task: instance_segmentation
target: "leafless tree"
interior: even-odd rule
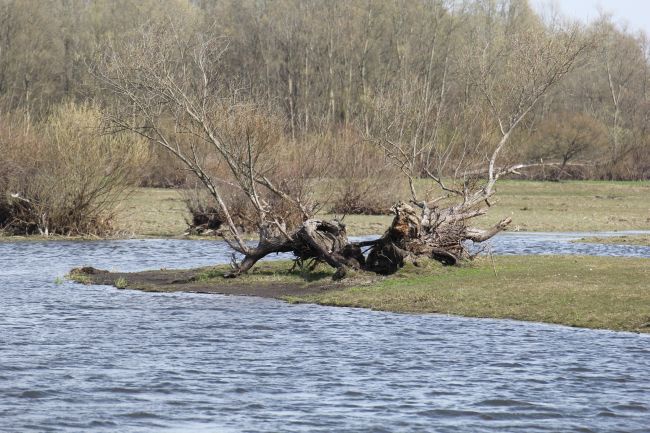
[[[365,115],[359,129],[366,130],[409,181],[412,204],[398,203],[392,208],[396,218],[380,239],[358,243],[349,243],[343,223],[314,219],[315,204],[303,190],[292,188],[293,181],[280,181],[274,176],[282,149],[286,148],[286,129],[295,137],[296,111],[292,106],[287,121],[246,98],[247,90],[226,78],[221,62],[228,47],[227,39],[211,36],[213,32],[183,32],[183,23],[169,19],[162,25],[151,24],[121,48],[109,47],[95,65],[94,73],[119,99],[109,114],[111,128],[135,132],[171,153],[195,174],[215,200],[225,220],[224,238],[233,250],[245,255],[241,262],[233,261],[233,276],[245,272],[260,259],[273,252],[293,252],[300,260],[313,259],[325,262],[337,269],[336,276],[343,277],[349,267],[391,274],[407,260],[427,256],[452,264],[469,255],[463,241],[484,242],[509,225],[509,217],[485,231],[470,227],[466,222],[487,212],[499,177],[527,166],[520,163],[504,163],[511,135],[544,94],[566,75],[589,46],[576,28],[562,30],[539,26],[507,27],[489,32],[477,25],[469,28],[476,45],[462,47],[463,52],[452,65],[450,53],[455,46],[448,40],[433,38],[429,47],[431,62],[424,77],[405,68],[402,79],[374,98],[373,127]],[[238,189],[254,210],[259,239],[256,247],[248,245],[234,220],[224,194],[225,185]],[[434,182],[441,196],[419,195],[416,180],[422,175]],[[290,224],[278,210],[278,204],[291,207],[301,215],[299,223]],[[207,157],[218,158],[226,172],[212,173],[206,166]],[[439,17],[453,29],[453,17]],[[452,89],[457,102],[453,105],[447,98]],[[361,252],[363,246],[371,248],[367,260]]]
[[[542,97],[571,70],[592,45],[591,41],[582,38],[578,28],[552,29],[542,26],[491,28],[489,32],[477,25],[472,27],[469,35],[475,43],[465,47],[461,62],[457,66],[455,83],[448,79],[448,69],[444,69],[436,90],[438,94],[429,105],[418,101],[429,101],[429,87],[414,77],[379,101],[377,109],[383,124],[381,135],[373,138],[394,164],[399,167],[408,180],[411,191],[411,202],[419,211],[404,203],[396,208],[397,218],[385,236],[385,246],[377,258],[390,257],[387,266],[413,254],[439,254],[441,249],[453,256],[452,260],[468,255],[463,240],[485,241],[504,229],[512,219],[506,218],[487,230],[480,230],[467,224],[469,220],[487,213],[498,180],[503,176],[539,164],[510,161],[508,147],[514,131],[531,112]],[[463,87],[468,96],[465,101],[451,107],[445,98],[447,87]],[[434,182],[436,196],[418,194],[416,182],[421,175]],[[399,245],[402,251],[394,252],[394,245]],[[427,128],[422,127],[422,122],[430,122]],[[408,228],[395,229],[404,223]],[[424,110],[424,121],[419,121]],[[446,125],[444,133],[440,125]]]
[[[550,169],[550,173],[554,174],[553,179],[558,180],[567,175],[573,164],[573,169],[580,169],[589,164],[574,161],[590,157],[594,150],[607,146],[607,127],[591,116],[564,112],[551,114],[541,122],[533,135],[527,138],[537,142],[537,150],[534,154],[537,160],[550,161],[558,160],[558,164]]]
[[[316,204],[291,187],[300,179],[293,178],[288,182],[274,180],[278,160],[283,157],[280,146],[284,140],[282,120],[268,111],[240,96],[245,91],[235,87],[221,76],[219,62],[228,45],[225,39],[181,34],[175,22],[169,21],[164,26],[152,25],[130,41],[128,46],[120,49],[110,49],[95,63],[94,74],[119,97],[119,102],[107,113],[111,129],[136,133],[170,152],[195,174],[216,201],[224,217],[227,229],[221,233],[231,248],[245,256],[242,262],[233,261],[233,276],[246,271],[260,259],[273,252],[293,252],[301,259],[315,258],[325,261],[343,272],[352,252],[345,257],[339,250],[348,246],[344,225],[312,219]],[[256,213],[259,241],[255,248],[246,243],[224,198],[224,185],[237,188],[246,198]],[[278,204],[292,207],[301,214],[302,225],[290,227],[277,208]],[[226,175],[210,173],[205,164],[208,154],[218,158],[226,168]]]

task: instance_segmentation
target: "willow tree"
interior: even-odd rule
[[[485,40],[456,57],[455,69],[444,65],[441,79],[427,78],[424,90],[420,89],[421,77],[404,75],[408,81],[376,94],[372,139],[385,150],[389,160],[398,165],[411,184],[410,204],[400,203],[394,205],[395,219],[382,238],[358,243],[349,241],[342,222],[315,219],[316,205],[308,185],[313,185],[313,161],[327,159],[326,155],[309,154],[288,164],[290,122],[261,105],[223,69],[221,60],[228,47],[228,41],[205,32],[187,31],[183,24],[170,21],[162,25],[151,24],[121,47],[108,46],[93,72],[117,97],[117,104],[107,111],[111,129],[133,131],[169,152],[194,173],[218,205],[225,224],[221,234],[232,249],[243,255],[243,260],[233,260],[231,277],[247,271],[259,260],[271,253],[292,252],[299,260],[314,259],[336,268],[335,277],[344,277],[349,267],[380,273],[394,273],[406,260],[429,256],[451,264],[468,255],[462,242],[467,239],[479,242],[489,239],[509,224],[509,218],[484,231],[469,227],[465,221],[486,213],[498,179],[523,165],[500,165],[513,131],[531,111],[539,99],[569,71],[588,45],[578,40],[577,31],[541,28],[512,30],[504,27],[499,36]],[[259,237],[256,247],[245,242],[225,195],[228,188],[235,188],[253,211]],[[417,194],[414,178],[424,175],[435,182],[443,196],[434,199]],[[469,88],[468,98],[451,107],[445,96],[451,83]],[[456,178],[447,184],[447,161],[454,161]],[[216,160],[222,171],[211,171],[206,163]],[[476,134],[455,134],[470,126]],[[361,247],[371,247],[367,260],[362,253]],[[377,179],[378,187],[392,179]]]
[[[115,94],[117,102],[105,111],[110,131],[132,131],[169,152],[197,177],[216,202],[223,219],[224,228],[220,233],[231,248],[245,257],[240,261],[233,259],[232,277],[247,271],[260,259],[271,253],[293,252],[302,259],[313,258],[323,260],[345,272],[346,259],[338,256],[348,243],[344,226],[337,222],[328,222],[312,219],[317,207],[309,191],[305,191],[306,173],[312,173],[314,155],[293,156],[294,162],[289,159],[284,120],[256,103],[238,87],[236,80],[225,79],[219,62],[228,45],[223,38],[183,30],[185,23],[169,22],[164,25],[151,24],[121,47],[107,46],[102,57],[96,60],[93,70],[96,77]],[[258,230],[259,240],[255,247],[245,241],[225,194],[233,188],[245,197],[246,205],[253,210],[254,223]],[[221,170],[210,170],[207,163],[215,159]],[[356,261],[351,266],[360,267]]]
[[[507,217],[485,231],[471,226],[471,220],[488,213],[500,177],[541,164],[537,162],[514,161],[510,145],[513,134],[530,114],[542,97],[569,73],[593,45],[593,40],[584,39],[578,27],[574,25],[564,27],[558,23],[544,25],[538,21],[517,17],[500,23],[485,21],[470,24],[465,31],[461,29],[461,39],[474,41],[447,48],[461,50],[453,61],[448,53],[444,59],[445,67],[440,77],[433,83],[418,75],[406,75],[403,81],[385,91],[376,101],[376,111],[379,124],[373,140],[385,151],[389,161],[399,168],[409,183],[411,196],[408,204],[403,203],[393,209],[396,215],[391,227],[371,250],[369,266],[391,273],[406,260],[425,254],[453,263],[460,259],[470,257],[465,241],[484,242],[506,228],[512,220]],[[416,186],[426,183],[429,187],[423,194]],[[424,177],[429,182],[416,182]]]

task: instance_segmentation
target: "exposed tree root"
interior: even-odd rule
[[[246,272],[258,261],[271,253],[292,252],[301,263],[311,260],[326,263],[336,269],[335,279],[344,278],[350,269],[361,270],[386,275],[394,273],[408,261],[414,262],[423,257],[434,259],[446,265],[456,265],[459,261],[471,258],[464,241],[484,242],[505,229],[511,220],[506,218],[488,230],[482,230],[465,226],[465,220],[477,215],[477,211],[461,215],[446,210],[441,212],[426,206],[416,208],[404,203],[400,203],[391,208],[395,216],[390,226],[380,238],[371,241],[349,242],[344,224],[337,221],[327,221],[312,219],[305,221],[294,233],[288,234],[278,227],[274,228],[267,226],[260,230],[260,241],[257,247],[241,251],[245,258],[239,263],[233,263],[233,271],[226,276],[235,277]],[[370,247],[367,259],[362,252],[363,247]]]

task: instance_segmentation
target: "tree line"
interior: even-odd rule
[[[287,128],[292,138],[322,130],[334,131],[354,127],[367,134],[383,127],[384,117],[377,113],[377,98],[388,98],[418,110],[421,139],[434,129],[426,122],[453,123],[466,102],[476,96],[466,58],[476,54],[476,49],[493,49],[489,61],[498,63],[505,53],[499,51],[499,38],[520,28],[535,29],[551,28],[564,17],[537,15],[526,0],[487,0],[459,2],[444,0],[221,0],[0,0],[0,104],[3,114],[22,109],[36,118],[46,116],[61,102],[93,100],[104,106],[113,97],[103,89],[89,72],[89,64],[110,45],[117,46],[152,22],[166,22],[184,32],[222,36],[227,47],[218,67],[226,82],[240,87],[261,103],[280,108],[287,119]],[[535,176],[640,179],[650,177],[650,165],[646,130],[650,111],[648,100],[648,41],[645,34],[635,33],[616,25],[605,15],[579,32],[595,41],[593,48],[557,89],[545,95],[514,140],[519,153],[528,161],[558,160],[565,164],[552,170],[535,170]]]
[[[322,198],[313,199],[314,181],[334,181],[326,210],[344,213],[384,213],[405,191],[385,179],[403,178],[413,203],[426,203],[435,198],[430,190],[418,191],[418,179],[433,181],[438,191],[461,200],[463,206],[436,215],[439,220],[454,215],[478,216],[476,207],[488,202],[497,179],[505,175],[559,180],[568,178],[649,179],[650,155],[646,130],[648,122],[648,41],[644,34],[627,31],[605,16],[585,27],[556,13],[537,14],[526,0],[0,0],[0,146],[3,162],[0,172],[0,187],[13,198],[4,206],[5,223],[16,211],[39,214],[20,223],[19,230],[48,231],[33,221],[44,220],[43,212],[35,212],[40,188],[29,186],[34,173],[43,173],[40,154],[61,155],[61,161],[69,161],[65,143],[51,137],[53,120],[88,113],[86,122],[65,122],[65,133],[78,138],[75,146],[94,145],[96,161],[85,161],[86,166],[126,164],[113,153],[124,152],[122,132],[137,133],[139,184],[157,186],[203,184],[218,206],[193,197],[187,201],[232,221],[232,230],[257,228],[271,216],[294,227],[324,206]],[[68,203],[85,202],[74,187]],[[94,125],[98,138],[94,138],[85,126]],[[109,135],[121,144],[111,150]],[[37,143],[46,143],[49,152],[40,152]],[[46,178],[39,185],[57,185]]]
[[[21,109],[41,117],[62,101],[93,99],[103,102],[111,97],[102,91],[88,71],[88,65],[109,43],[116,44],[151,21],[172,20],[185,31],[221,35],[229,45],[219,67],[259,101],[281,107],[293,137],[316,130],[360,126],[365,133],[380,126],[373,101],[380,94],[440,109],[439,95],[444,92],[444,107],[451,112],[462,103],[469,86],[463,68],[463,57],[470,54],[473,46],[486,43],[519,26],[542,27],[550,25],[523,0],[454,2],[442,0],[366,0],[344,1],[298,0],[257,1],[253,0],[201,1],[173,0],[1,0],[0,5],[0,100],[3,113]],[[616,179],[636,179],[649,177],[646,135],[648,115],[648,43],[646,35],[615,26],[606,15],[581,31],[596,38],[597,46],[564,83],[541,102],[516,141],[527,159],[589,163],[581,168],[564,167],[565,173],[554,171],[554,176],[576,176]],[[498,62],[499,52],[493,52],[493,60]],[[429,109],[422,114],[433,118]]]

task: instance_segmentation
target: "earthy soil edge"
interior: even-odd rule
[[[361,280],[357,278],[353,278],[348,281],[336,282],[328,278],[323,278],[316,281],[264,281],[263,279],[251,281],[244,278],[232,279],[223,279],[217,274],[212,278],[206,279],[201,277],[207,272],[219,272],[219,268],[214,267],[174,270],[151,270],[139,272],[111,272],[90,267],[72,269],[68,277],[72,280],[83,284],[104,285],[112,286],[121,289],[128,289],[149,292],[180,292],[248,296],[278,299],[316,294],[330,290],[338,290],[348,287],[357,286],[370,283],[370,279]]]

